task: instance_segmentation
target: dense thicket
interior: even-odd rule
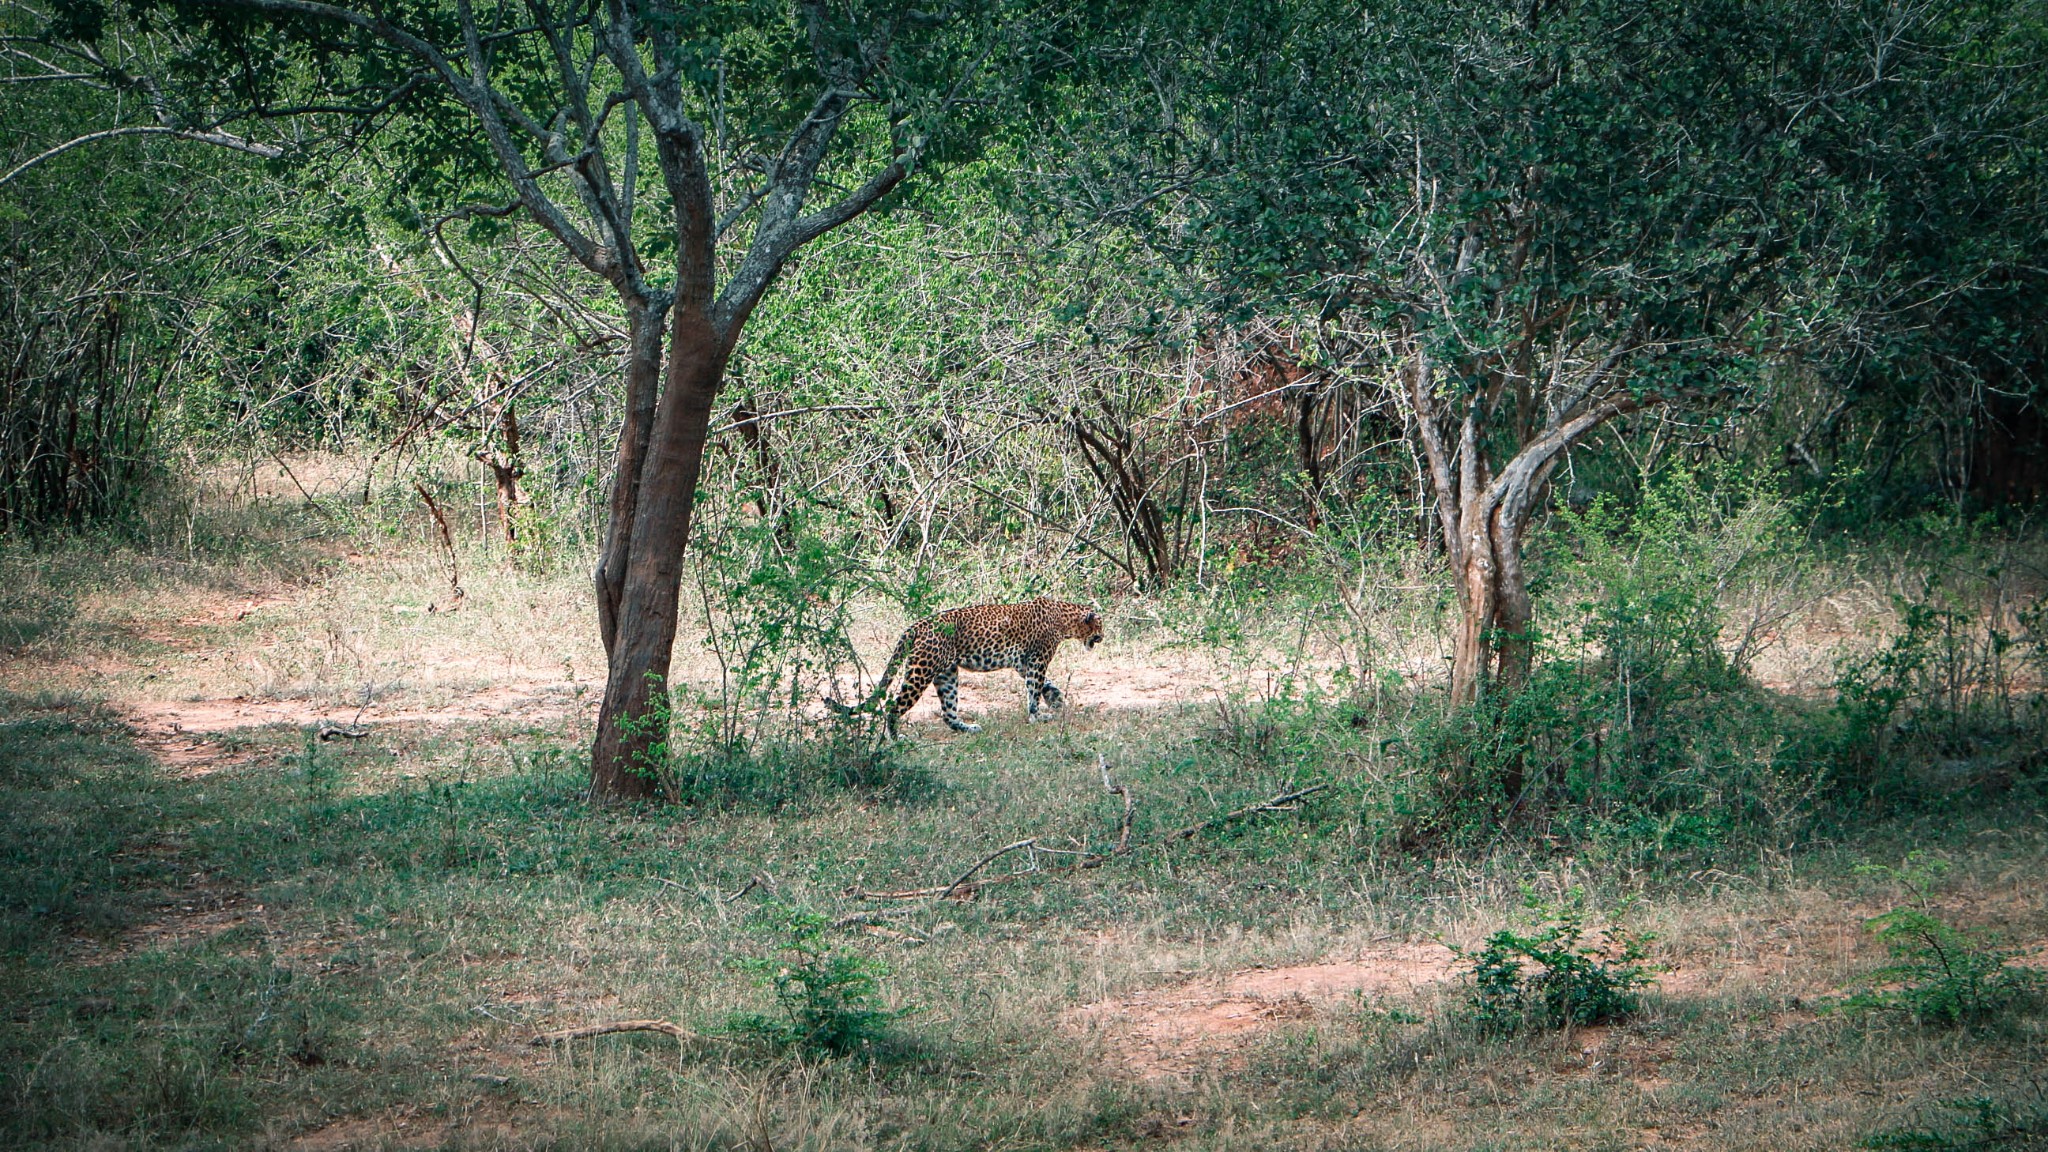
[[[703,173],[656,180],[659,125],[635,115],[634,53],[605,38],[630,6],[409,6],[424,52],[352,9],[303,4],[10,7],[10,147],[0,185],[9,260],[6,511],[11,532],[109,517],[171,451],[342,447],[364,466],[359,496],[467,458],[502,508],[494,532],[529,557],[603,563],[614,605],[628,519],[616,468],[647,448],[655,393],[630,383],[673,368],[662,319],[682,292],[722,320],[688,432],[706,445],[694,572],[727,593],[773,568],[828,601],[863,590],[930,607],[948,574],[975,567],[981,588],[1032,592],[1075,582],[1151,591],[1313,569],[1317,561],[1416,546],[1447,559],[1462,612],[1454,695],[1528,683],[1544,639],[1522,553],[1547,519],[1638,504],[1659,475],[1778,476],[1827,524],[1862,532],[1916,508],[2027,509],[2039,494],[2048,217],[2048,17],[2024,0],[1940,6],[1735,0],[1651,11],[1620,3],[1259,2],[1037,10],[1027,24],[978,8],[961,29],[866,42],[853,32],[894,10],[734,5],[650,33],[637,50],[677,66],[676,110],[704,132]],[[759,216],[784,177],[849,210],[813,228],[794,207]],[[823,106],[850,134],[820,139],[811,169],[777,167]],[[683,581],[681,519],[663,514],[662,580]],[[814,97],[834,62],[867,61],[848,97]],[[684,211],[698,177],[729,238]],[[705,287],[745,284],[739,304]]]

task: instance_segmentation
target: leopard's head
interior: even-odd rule
[[[1104,635],[1102,621],[1099,613],[1091,609],[1084,611],[1079,620],[1077,637],[1083,641],[1086,647],[1091,649],[1101,641]]]

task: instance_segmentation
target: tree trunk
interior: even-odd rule
[[[700,308],[677,308],[672,316],[666,386],[662,387],[633,500],[633,515],[609,634],[607,683],[592,754],[592,796],[611,800],[653,797],[660,765],[654,762],[654,746],[667,742],[666,709],[658,706],[667,689],[677,623],[684,548],[688,540],[693,502],[714,407],[732,346]],[[618,485],[624,487],[629,474],[622,468]]]
[[[1561,454],[1579,439],[1611,418],[1639,410],[1650,402],[1626,394],[1588,404],[1567,419],[1557,419],[1521,444],[1515,454],[1495,472],[1480,451],[1486,408],[1483,396],[1466,399],[1454,451],[1445,439],[1439,400],[1434,395],[1432,365],[1420,354],[1407,369],[1408,394],[1460,607],[1460,620],[1453,652],[1451,701],[1460,707],[1477,703],[1492,684],[1511,691],[1526,682],[1534,663],[1533,608],[1521,555],[1523,537]]]
[[[1460,609],[1460,618],[1453,653],[1451,700],[1457,707],[1474,703],[1483,695],[1490,655],[1487,640],[1492,627],[1496,596],[1495,577],[1489,548],[1460,556],[1455,576]]]
[[[594,575],[601,638],[609,659],[615,647],[618,631],[618,614],[629,559],[642,470],[652,431],[662,365],[663,306],[658,302],[627,300],[629,343],[626,355],[626,407],[617,450],[606,541]]]

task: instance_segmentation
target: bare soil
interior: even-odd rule
[[[1339,1006],[1379,1003],[1415,1006],[1424,991],[1453,979],[1456,956],[1443,944],[1415,941],[1370,948],[1351,959],[1275,968],[1251,968],[1216,979],[1197,980],[1079,1006],[1064,1013],[1061,1024],[1069,1033],[1098,1042],[1108,1068],[1146,1080],[1181,1077],[1207,1066],[1229,1065],[1248,1042],[1279,1025],[1312,1019]]]

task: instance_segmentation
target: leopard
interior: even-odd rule
[[[893,678],[901,669],[902,683],[886,708],[885,725],[890,738],[898,735],[898,722],[930,686],[936,687],[944,721],[953,731],[977,733],[981,726],[961,720],[957,709],[958,673],[962,670],[981,672],[1015,669],[1026,682],[1029,720],[1035,722],[1064,707],[1064,694],[1045,674],[1062,641],[1074,638],[1092,650],[1105,636],[1100,612],[1086,605],[1040,597],[1023,603],[975,605],[952,609],[913,623],[904,631],[873,693],[857,707],[826,697],[825,703],[844,716],[873,711],[888,693]]]

